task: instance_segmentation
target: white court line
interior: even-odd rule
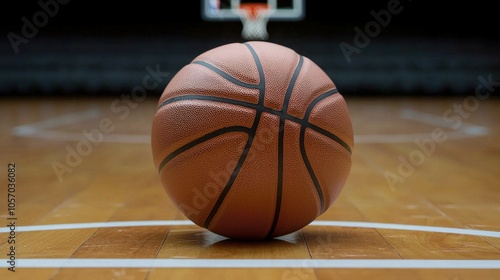
[[[438,127],[442,127],[451,128],[455,125],[452,123],[445,122],[443,118],[436,115],[434,115],[427,113],[417,111],[410,109],[404,109],[402,110],[401,111],[401,117],[402,119],[411,120],[422,123],[427,124]],[[462,123],[463,126],[471,126],[466,124]]]
[[[482,230],[466,229],[458,228],[440,227],[430,226],[408,225],[401,224],[379,223],[364,222],[336,221],[313,221],[310,225],[319,226],[326,226],[349,227],[381,229],[401,230],[416,231],[428,232],[441,233],[445,233],[465,235],[481,236],[486,237],[493,237],[500,238],[500,232]]]
[[[388,134],[384,135],[380,134],[370,135],[355,135],[354,138],[355,143],[398,143],[413,142],[418,139],[430,138],[432,131],[428,133],[400,134]],[[442,117],[409,109],[403,109],[401,112],[401,118],[431,125],[437,128],[452,128],[456,124],[446,122]],[[449,130],[444,131],[447,137],[446,140],[454,140],[478,137],[489,135],[489,128],[478,126],[462,122],[456,130],[449,131]]]
[[[418,139],[430,138],[432,132],[427,133],[403,134],[385,134],[363,135],[354,135],[354,142],[358,144],[381,143],[411,143]],[[467,130],[459,130],[455,131],[444,131],[445,135],[447,136],[446,141],[455,140],[471,138],[480,137],[488,135],[488,132],[481,131]]]
[[[420,269],[500,269],[500,260],[427,260],[415,259],[411,260],[397,259],[54,259],[16,259],[16,268],[143,268],[353,268]],[[309,225],[317,226],[357,227],[362,228],[405,230],[459,234],[500,238],[500,232],[454,228],[378,223],[341,221],[314,221]],[[15,228],[15,232],[23,232],[93,228],[144,226],[171,226],[194,225],[190,220],[159,220],[157,221],[133,221],[65,224],[25,226],[19,226]],[[6,258],[0,261],[0,267],[11,267]],[[10,228],[0,228],[0,232],[10,232]]]
[[[99,115],[99,111],[95,109],[91,109],[86,111],[60,116],[31,124],[19,126],[13,128],[13,134],[17,136],[32,137],[62,141],[79,141],[85,139],[84,135],[80,132],[71,132],[65,131],[47,130],[48,128],[75,123],[92,118],[97,118]],[[416,139],[428,138],[431,133],[416,133],[412,134],[390,134],[354,135],[354,142],[358,144],[377,143],[401,143],[412,142]],[[401,116],[404,119],[411,120],[439,127],[451,128],[453,124],[446,122],[438,116],[433,115],[408,109],[403,109]],[[488,128],[462,123],[460,129],[452,131],[445,131],[448,140],[455,140],[485,136],[489,134]],[[151,139],[149,134],[106,134],[101,142],[149,144]]]
[[[355,135],[354,138],[355,143],[361,144],[372,143],[399,143],[412,142],[416,139],[430,138],[430,133],[416,133],[414,134],[395,134],[385,135],[381,134],[369,135]],[[149,144],[150,142],[150,135],[144,134],[106,134],[101,142]],[[40,131],[35,134],[31,134],[28,136],[32,137],[63,141],[79,141],[86,138],[81,133],[58,131]],[[469,130],[445,132],[447,136],[447,140],[454,140],[478,137],[487,135],[487,132],[473,128],[467,129]]]
[[[403,119],[416,121],[438,127],[443,127],[452,128],[457,124],[454,122],[446,122],[443,117],[410,109],[403,109],[401,112],[401,116]],[[462,121],[459,127],[466,128],[476,128],[479,130],[483,130],[488,131],[488,128],[470,124],[468,124]]]
[[[448,260],[444,259],[436,260],[414,259],[16,259],[16,269],[20,270],[23,268],[361,268],[365,269],[369,268],[376,269],[500,269],[500,260]],[[0,267],[6,268],[11,265],[5,259],[0,262]]]
[[[100,115],[100,111],[97,109],[91,109],[81,112],[68,114],[29,124],[18,126],[12,129],[14,135],[19,136],[35,136],[42,130],[47,129],[58,126],[63,125],[73,124],[82,121],[90,119],[95,119]]]
[[[383,223],[363,222],[341,221],[313,221],[308,226],[350,227],[399,230],[415,231],[456,234],[500,238],[500,232],[481,230],[441,227]],[[39,225],[27,226],[17,226],[15,230],[18,232],[44,231],[57,230],[69,230],[74,229],[97,228],[122,227],[153,226],[171,226],[194,225],[194,223],[188,220],[153,220],[151,221],[133,221],[111,222],[82,223],[66,224]],[[0,233],[10,232],[10,228],[6,227],[0,229]]]
[[[87,139],[81,132],[76,132],[56,131],[48,130],[46,131],[40,131],[35,134],[29,136],[32,137],[63,141],[79,141]],[[140,143],[149,144],[151,140],[150,135],[140,134],[112,134],[106,133],[100,142],[123,143],[135,143],[142,144]]]
[[[100,111],[97,109],[90,109],[90,110],[74,113],[64,115],[44,120],[39,122],[18,126],[13,128],[13,134],[17,136],[30,137],[53,140],[64,141],[80,141],[86,139],[82,132],[74,132],[55,130],[48,130],[48,129],[63,125],[73,124],[90,119],[94,119],[100,116]],[[142,134],[125,134],[109,133],[104,135],[103,139],[99,142],[124,143],[139,143],[150,144],[150,135]]]

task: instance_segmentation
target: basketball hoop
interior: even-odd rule
[[[270,16],[274,11],[268,4],[262,3],[241,3],[236,11],[240,18],[243,25],[242,37],[247,40],[265,40],[268,38],[267,25]]]

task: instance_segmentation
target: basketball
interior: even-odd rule
[[[326,211],[338,197],[350,173],[353,144],[353,130],[347,103],[328,75],[313,61],[288,47],[265,41],[250,41],[243,43],[232,43],[213,48],[199,55],[174,75],[158,99],[157,110],[152,120],[151,145],[154,164],[158,171],[161,184],[172,201],[183,214],[197,225],[217,234],[230,238],[245,240],[263,240],[290,234],[305,227]]]

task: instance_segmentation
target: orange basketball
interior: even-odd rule
[[[343,97],[327,74],[311,60],[284,46],[264,41],[252,41],[244,43],[233,43],[217,47],[203,53],[181,69],[171,80],[160,97],[152,125],[152,154],[161,182],[172,201],[184,215],[196,224],[222,236],[236,239],[255,240],[277,237],[297,231],[307,225],[328,209],[340,193],[350,172],[353,143],[353,131],[348,108]]]

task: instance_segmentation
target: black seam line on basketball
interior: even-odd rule
[[[159,173],[167,163],[179,154],[196,146],[197,145],[216,137],[227,133],[236,132],[244,132],[248,134],[250,130],[250,128],[242,126],[232,126],[230,127],[226,127],[216,130],[194,140],[182,146],[175,150],[163,159],[158,168]]]
[[[225,72],[215,66],[204,61],[194,61],[193,64],[196,64],[204,66],[215,72],[221,76],[225,79],[232,83],[243,87],[250,88],[252,89],[259,88],[259,85],[254,84],[246,83],[237,79]]]
[[[196,95],[186,95],[174,97],[165,101],[160,105],[158,109],[168,104],[180,101],[187,100],[206,100],[210,101],[230,104],[244,107],[255,110],[258,112],[264,112],[269,113],[275,115],[279,117],[283,117],[288,120],[308,126],[311,129],[333,140],[338,143],[343,147],[350,153],[352,153],[351,149],[347,143],[346,143],[336,135],[329,132],[328,131],[308,122],[300,118],[290,115],[287,113],[270,108],[265,107],[265,106],[248,102],[237,100],[213,96]],[[339,93],[336,89],[331,92],[334,93]]]
[[[304,56],[300,56],[299,59],[296,69],[295,69],[289,84],[285,95],[283,107],[281,111],[285,114],[287,112],[289,103],[293,89],[298,78],[298,76],[302,68],[304,58],[302,57]]]
[[[304,118],[299,121],[303,127],[309,128],[333,140],[342,146],[346,150],[352,155],[352,151],[350,146],[338,136],[324,129],[309,122],[309,118],[310,114],[314,108],[314,106],[322,100],[328,97],[338,93],[338,89],[333,89],[322,94],[316,97],[308,106],[304,115]]]
[[[229,179],[210,212],[206,219],[204,223],[204,228],[209,228],[210,224],[212,220],[215,216],[230,190],[244,163],[247,157],[253,142],[260,120],[262,114],[262,110],[256,110],[256,115],[252,126],[249,131],[249,135],[243,151]],[[250,45],[246,44],[252,55],[256,64],[258,70],[259,76],[260,81],[257,88],[259,89],[259,103],[257,104],[259,107],[263,107],[264,98],[265,90],[265,79],[263,69],[259,59],[256,53]]]
[[[284,113],[287,112],[288,106],[292,92],[301,69],[303,64],[303,57],[299,55],[299,61],[293,73],[286,91],[285,94],[282,110],[281,109],[282,114],[280,118],[278,141],[278,166],[276,198],[275,212],[272,224],[267,236],[267,238],[271,238],[276,228],[279,218],[281,208],[283,185],[283,176],[284,154],[284,137],[285,123],[286,119]]]
[[[245,160],[248,155],[251,146],[253,142],[254,137],[249,135],[247,142],[243,151],[235,167],[232,172],[230,177],[227,182],[210,212],[206,219],[204,223],[204,227],[207,228],[209,227],[212,220],[218,211],[223,202],[225,198],[229,192],[234,182],[240,171]]]
[[[310,123],[307,124],[309,124],[308,128],[333,140],[343,147],[349,154],[352,154],[352,151],[350,146],[337,136],[334,134],[324,129]]]
[[[320,203],[320,213],[324,213],[324,197],[322,189],[320,184],[315,174],[311,164],[308,158],[307,153],[305,147],[305,132],[308,126],[302,125],[301,127],[299,144],[300,142],[300,149],[302,158],[317,192]],[[316,104],[322,100],[336,93],[336,89],[322,94],[318,96],[309,104],[304,117],[304,120],[308,120],[311,112]]]
[[[259,100],[258,104],[262,105],[264,104],[265,88],[265,77],[263,68],[259,58],[256,52],[253,48],[249,43],[244,43],[244,44],[249,50],[253,58],[257,68],[259,76],[259,82],[258,86],[259,90]]]
[[[281,210],[282,195],[283,185],[283,164],[284,152],[283,150],[285,121],[284,123],[283,117],[280,121],[280,126],[278,140],[278,161],[277,188],[276,193],[277,195],[276,199],[275,212],[272,224],[267,236],[269,239],[273,234],[276,228],[280,214]]]

